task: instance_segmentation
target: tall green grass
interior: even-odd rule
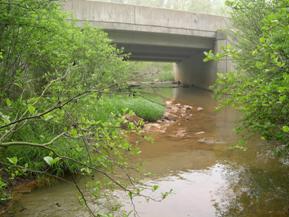
[[[106,120],[109,118],[111,114],[123,114],[127,111],[131,111],[133,112],[138,116],[142,118],[146,121],[152,121],[150,122],[156,121],[162,117],[165,110],[165,107],[159,103],[148,100],[141,97],[118,96],[114,96],[110,97],[106,96],[108,97],[104,97],[98,101],[95,108],[98,115],[97,119],[102,120]]]
[[[85,111],[89,113],[91,120],[100,121],[103,123],[112,123],[117,120],[114,119],[131,111],[146,121],[156,121],[162,117],[165,109],[165,107],[158,102],[154,102],[140,97],[133,97],[121,95],[105,96],[94,102],[92,98],[87,104],[83,106]],[[39,149],[31,147],[19,146],[15,146],[0,151],[0,158],[6,159],[10,157],[17,157],[20,165],[28,164],[30,169],[42,171],[49,168],[42,158],[51,154],[48,150]],[[82,140],[71,140],[71,141],[60,139],[52,146],[54,150],[61,155],[65,155],[81,162],[86,162],[88,158],[86,151],[81,144]],[[22,137],[29,141],[41,141],[41,138],[48,138],[49,130],[53,130],[59,126],[54,126],[49,129],[45,128],[45,126],[40,120],[37,124],[33,125],[29,128],[26,128],[22,133]],[[55,167],[50,169],[54,174],[63,175],[66,171],[75,172],[75,173],[79,172],[81,168],[76,163],[70,162],[67,166],[62,163]]]

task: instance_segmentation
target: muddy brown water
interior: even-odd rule
[[[229,109],[219,112],[215,112],[216,102],[212,99],[211,92],[193,88],[172,89],[171,97],[178,102],[193,106],[192,117],[188,119],[183,119],[169,127],[167,132],[153,135],[154,142],[141,145],[142,153],[139,160],[143,162],[144,170],[152,173],[151,178],[145,177],[144,181],[148,184],[161,186],[159,190],[153,193],[150,191],[144,192],[158,198],[160,192],[173,191],[163,202],[148,202],[143,198],[136,198],[134,202],[139,217],[217,217],[221,216],[234,217],[289,217],[289,170],[287,165],[274,158],[269,150],[269,145],[264,143],[261,139],[255,138],[249,142],[247,151],[234,150],[230,148],[240,140],[234,131],[234,124],[239,120],[239,114]],[[9,211],[7,216],[12,217],[76,217],[89,216],[87,212],[79,203],[77,193],[73,185],[61,183],[52,187],[40,189],[24,195]],[[125,193],[120,191],[114,192],[118,197],[118,202],[128,211],[132,209],[131,204]],[[203,107],[203,111],[197,111],[196,107]],[[178,136],[178,131],[183,132]]]

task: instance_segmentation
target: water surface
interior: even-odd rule
[[[181,103],[193,106],[192,117],[188,119],[185,118],[169,127],[166,133],[155,134],[153,143],[145,142],[140,145],[142,153],[137,161],[142,161],[144,170],[152,172],[152,176],[143,178],[147,184],[157,184],[161,188],[156,192],[143,192],[153,197],[159,197],[160,192],[174,190],[163,202],[148,202],[143,198],[136,198],[134,202],[139,217],[185,217],[189,216],[200,217],[217,217],[222,216],[235,217],[289,217],[289,169],[274,158],[268,150],[268,145],[258,138],[254,138],[248,143],[248,151],[232,150],[231,146],[240,140],[234,131],[234,125],[239,119],[239,114],[229,109],[219,112],[215,112],[216,102],[212,99],[211,92],[193,88],[179,88],[172,91],[172,98]],[[20,201],[9,211],[9,216],[22,217],[77,217],[88,216],[87,211],[79,204],[77,193],[72,184],[59,184],[49,188],[35,190],[34,192],[24,195]],[[132,208],[126,193],[116,190],[117,199],[129,212]],[[176,134],[181,130],[185,135],[180,137]],[[197,111],[196,107],[203,107],[203,111]]]

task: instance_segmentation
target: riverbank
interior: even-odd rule
[[[192,105],[181,104],[176,102],[172,100],[169,100],[165,102],[166,108],[163,117],[155,122],[156,123],[146,123],[144,126],[143,132],[150,133],[155,132],[162,133],[166,133],[168,127],[175,123],[180,122],[184,120],[189,121],[192,119],[192,112],[200,112],[204,110],[205,109],[199,106],[197,107],[190,106]],[[180,132],[175,136],[180,136],[183,134]]]
[[[140,133],[148,135],[155,133],[164,133],[169,126],[183,118],[189,120],[191,116],[189,113],[193,110],[200,111],[203,109],[201,107],[197,108],[187,105],[182,105],[178,103],[174,103],[173,101],[166,101],[163,107],[160,103],[155,103],[145,100],[146,99],[121,97],[107,97],[100,100],[97,105],[97,113],[102,115],[98,116],[99,120],[104,120],[108,118],[110,114],[115,114],[119,112],[123,113],[123,116],[127,121],[137,125],[136,120],[144,123]],[[20,199],[22,194],[28,193],[32,191],[37,188],[45,186],[41,183],[37,181],[37,176],[33,176],[35,177],[17,179],[7,190],[11,193],[11,200],[1,206],[0,211],[2,214],[13,205],[14,202]],[[127,111],[132,111],[134,115],[126,115]],[[125,131],[125,128],[121,129]]]
[[[233,129],[240,116],[232,109],[215,112],[216,103],[212,98],[210,92],[193,88],[189,89],[181,88],[171,90],[171,98],[175,99],[170,107],[171,112],[178,109],[176,120],[172,121],[164,133],[154,127],[144,133],[151,136],[153,141],[140,139],[137,145],[142,153],[130,162],[135,165],[142,161],[142,174],[135,181],[141,180],[150,185],[159,185],[157,192],[146,191],[151,197],[158,197],[160,192],[166,192],[173,188],[173,193],[162,203],[147,202],[144,198],[135,198],[134,203],[136,209],[142,217],[159,216],[159,213],[167,217],[198,215],[208,217],[216,217],[224,213],[224,217],[237,215],[263,217],[270,213],[274,216],[288,217],[288,168],[281,164],[274,158],[269,156],[264,141],[257,140],[249,141],[247,151],[232,150],[232,145],[240,140]],[[22,196],[15,207],[10,210],[10,217],[28,217],[35,216],[39,217],[52,216],[70,217],[75,216],[89,216],[86,209],[79,202],[77,193],[73,184],[60,183],[49,188],[42,188]],[[113,195],[117,195],[114,199],[129,213],[132,209],[130,201],[126,191],[116,190]],[[143,129],[152,124],[157,124],[162,128],[163,124],[158,122],[166,123],[167,119],[163,118],[153,123],[146,122]],[[180,110],[184,109],[185,105],[191,106],[182,117]],[[96,203],[95,199],[89,200],[89,205],[94,208]]]
[[[0,214],[5,212],[5,210],[11,206],[15,200],[17,200],[22,193],[27,193],[40,186],[43,186],[43,183],[38,182],[38,178],[43,179],[43,177],[48,170],[54,175],[62,177],[68,174],[66,170],[61,167],[65,165],[54,165],[54,170],[59,172],[56,174],[50,170],[49,166],[43,159],[49,154],[40,150],[35,152],[35,150],[24,147],[15,148],[13,147],[1,150],[2,158],[7,160],[12,164],[11,167],[15,167],[15,172],[19,173],[17,169],[18,164],[21,168],[28,164],[35,172],[30,172],[26,175],[19,175],[8,185],[3,185],[1,189]],[[144,122],[154,122],[161,119],[165,111],[165,107],[162,103],[162,99],[149,100],[144,97],[140,96],[116,95],[107,95],[102,97],[96,102],[94,107],[87,107],[87,109],[93,109],[88,112],[95,117],[94,121],[99,124],[104,124],[107,122],[115,122],[117,128],[123,122],[127,122],[126,117],[130,115],[135,115]],[[4,166],[0,175],[0,181],[3,180],[3,183],[8,183],[9,175],[4,172]],[[75,165],[72,173],[79,174],[81,170],[81,166]],[[68,154],[74,150],[68,149],[64,152]],[[123,128],[119,130],[128,132],[131,130]],[[13,160],[10,156],[14,156]]]
[[[37,179],[31,177],[29,178],[20,178],[14,181],[12,185],[10,186],[9,187],[8,191],[10,195],[10,199],[6,201],[5,201],[1,204],[0,205],[0,216],[4,215],[13,205],[15,201],[19,200],[23,194],[29,193],[43,185],[43,182],[41,185],[40,181],[37,181]]]

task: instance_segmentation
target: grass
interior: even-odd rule
[[[117,96],[113,96],[111,97],[103,97],[97,104],[96,108],[98,115],[99,113],[98,119],[103,120],[107,120],[112,113],[115,114],[122,114],[129,110],[133,112],[138,116],[142,118],[146,121],[156,121],[162,117],[165,110],[164,106],[158,103],[153,102],[140,97]]]
[[[174,81],[174,77],[172,73],[172,66],[167,64],[165,66],[164,64],[162,68],[161,69],[161,70],[156,76],[159,81]]]
[[[173,74],[172,76],[172,72],[168,71],[161,71],[158,75],[158,80],[161,81],[173,81],[174,79]]]
[[[120,95],[104,96],[94,103],[92,98],[83,108],[90,116],[91,120],[101,121],[103,123],[110,123],[113,125],[115,115],[120,116],[125,114],[131,111],[146,121],[155,121],[161,118],[165,110],[165,107],[159,103],[158,99],[156,103],[141,97],[132,97]],[[15,157],[18,161],[18,165],[27,166],[31,169],[40,171],[44,171],[48,170],[54,174],[62,176],[67,172],[77,173],[81,170],[81,166],[76,163],[70,162],[67,166],[61,161],[56,167],[48,167],[48,166],[43,159],[51,154],[48,150],[39,149],[31,147],[21,146],[14,146],[0,150],[0,157],[7,163],[8,158]],[[59,139],[56,143],[51,146],[55,151],[61,155],[65,155],[76,160],[84,163],[88,161],[88,157],[86,151],[81,143],[81,140],[75,140]],[[39,141],[43,142],[49,140],[51,130],[55,127],[47,128],[44,122],[38,121],[35,125],[31,124],[31,126],[24,129],[19,136],[18,140],[30,141],[35,142]],[[4,198],[1,192],[4,193],[3,188],[0,185],[0,198]],[[99,161],[101,166],[102,159],[96,159],[96,165]]]
[[[142,82],[144,81],[148,82],[159,81],[174,81],[173,70],[173,66],[171,63],[155,62],[130,62],[131,69],[132,73],[132,80],[134,81],[138,81]]]
[[[123,115],[130,111],[134,112],[138,116],[142,118],[146,121],[156,121],[162,117],[165,109],[166,108],[157,102],[155,103],[140,97],[132,97],[119,95],[117,96],[105,96],[100,99],[94,104],[92,103],[84,109],[89,112],[92,119],[104,122],[113,122],[113,114],[118,115]],[[0,151],[3,159],[14,156],[18,159],[21,165],[28,163],[31,168],[37,170],[42,170],[47,167],[46,163],[43,161],[43,157],[50,155],[48,151],[41,149],[37,149],[29,147],[21,147],[11,147]],[[69,143],[60,139],[54,147],[57,152],[79,160],[85,159],[85,152],[77,142],[70,141]],[[35,127],[27,127],[19,136],[19,140],[32,141],[42,141],[41,137],[49,138],[49,133],[47,128],[43,127],[39,121]],[[75,172],[78,168],[78,165],[70,164],[70,170]],[[54,173],[62,173],[65,171],[59,170]]]

